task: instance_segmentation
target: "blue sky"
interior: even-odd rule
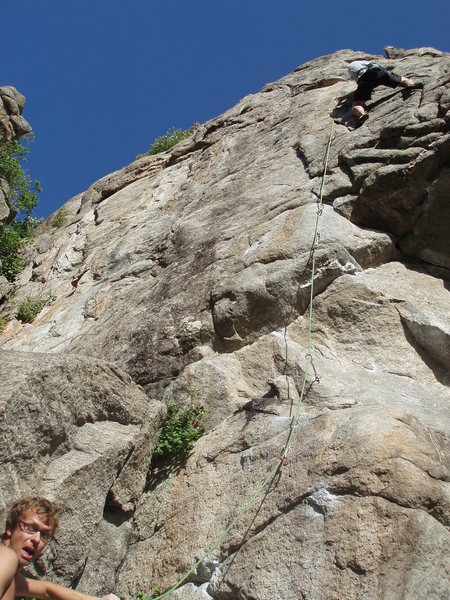
[[[28,98],[23,115],[32,126],[35,136],[26,165],[31,177],[40,181],[43,189],[35,215],[46,217],[74,195],[86,189],[97,179],[132,162],[138,154],[147,150],[156,137],[173,127],[186,129],[196,122],[204,122],[230,108],[245,95],[257,92],[267,83],[280,78],[308,60],[346,48],[382,55],[385,44],[405,48],[428,46],[450,52],[450,2],[443,0],[378,0],[374,2],[349,1],[251,0],[0,0],[0,21],[2,25],[2,62],[0,70],[0,85],[13,85]]]

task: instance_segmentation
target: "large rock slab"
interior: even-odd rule
[[[411,590],[409,597],[419,598],[428,589],[448,590],[444,553],[450,548],[446,529],[449,500],[446,463],[439,448],[439,442],[430,430],[400,410],[362,406],[346,410],[326,412],[315,418],[304,412],[296,429],[288,461],[238,524],[226,542],[209,556],[210,567],[208,593],[214,598],[243,597],[267,599],[308,597],[331,598],[338,590],[347,589],[346,596],[376,598],[384,588],[391,597],[400,598],[405,589]],[[139,536],[130,549],[119,575],[119,591],[130,598],[137,580],[145,589],[152,590],[158,584],[163,589],[176,582],[220,535],[262,482],[280,455],[289,429],[290,418],[258,413],[249,420],[241,413],[220,426],[199,442],[182,475],[173,482],[165,507],[166,519],[161,523],[161,513],[149,511],[162,496],[158,488],[144,496],[136,515]],[[205,574],[197,573],[193,580],[203,584]],[[422,564],[434,565],[429,573],[422,571]],[[182,511],[183,520],[175,518]]]
[[[111,580],[124,555],[130,530],[129,518],[146,483],[153,448],[156,443],[161,420],[164,414],[163,405],[149,399],[128,375],[100,360],[89,360],[75,355],[59,356],[0,352],[0,371],[3,384],[0,393],[1,426],[0,443],[2,466],[0,476],[2,517],[9,505],[20,495],[43,494],[59,503],[62,508],[60,526],[50,552],[39,562],[38,569],[41,574],[50,568],[59,581],[68,584],[79,581],[98,546],[103,540],[105,528],[112,528],[122,549],[121,556],[108,553],[108,560],[103,560],[103,580]],[[58,547],[58,556],[53,556],[54,542]],[[97,590],[103,583],[97,581]]]
[[[349,598],[378,598],[381,592],[391,598],[445,597],[448,592],[447,564],[441,548],[449,549],[448,527],[450,492],[448,481],[449,435],[450,428],[448,378],[432,340],[448,335],[447,291],[439,280],[397,262],[339,278],[315,299],[313,314],[313,369],[310,365],[305,396],[287,463],[231,535],[231,539],[208,556],[209,567],[189,577],[214,599],[245,596],[264,599],[305,597],[331,599],[344,588]],[[119,575],[119,590],[130,597],[133,585],[150,590],[175,584],[218,538],[266,477],[282,452],[307,366],[308,319],[302,316],[284,331],[277,331],[236,352],[203,359],[192,365],[165,393],[181,404],[192,385],[206,404],[213,431],[197,443],[196,450],[181,475],[146,492],[136,512],[136,538]],[[404,322],[404,313],[413,321],[434,323],[430,337],[413,337]],[[429,578],[422,573],[422,564],[429,565]],[[183,510],[183,522],[173,517]],[[224,419],[223,412],[234,413],[232,418]]]
[[[333,114],[337,122],[324,198],[336,211],[324,210],[326,241],[320,253],[316,288],[319,292],[348,268],[368,268],[390,260],[395,246],[405,253],[440,266],[448,266],[449,251],[446,230],[446,167],[449,150],[445,75],[449,60],[447,54],[410,53],[392,61],[377,57],[380,63],[404,73],[416,73],[425,80],[425,91],[408,94],[380,88],[375,91],[370,123],[352,131],[349,105],[333,110],[337,96],[354,88],[346,74],[347,64],[357,56],[349,50],[315,60],[253,96],[249,96],[228,112],[197,128],[191,137],[162,155],[142,158],[125,169],[100,180],[66,207],[70,223],[53,234],[50,223],[43,227],[28,269],[21,275],[17,298],[50,294],[56,299],[22,335],[16,333],[6,347],[19,350],[87,352],[117,362],[148,390],[159,390],[207,348],[232,350],[289,321],[292,310],[301,315],[308,300],[307,284],[315,205],[321,181],[323,156]],[[132,305],[117,299],[135,297]],[[348,218],[362,227],[351,228]],[[134,349],[130,352],[115,351],[122,347]],[[173,334],[181,326],[181,338]]]

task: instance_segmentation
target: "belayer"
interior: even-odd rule
[[[366,101],[370,99],[373,91],[375,87],[382,85],[394,88],[399,86],[412,89],[423,89],[423,82],[416,83],[411,79],[404,77],[380,67],[377,63],[369,61],[352,61],[348,67],[348,71],[352,79],[356,81],[358,85],[353,97],[352,108],[352,113],[358,119],[358,123],[361,124],[369,117],[366,107]]]
[[[17,597],[28,597],[46,600],[98,600],[92,597],[54,583],[25,577],[20,571],[41,555],[47,544],[55,532],[58,524],[58,514],[56,505],[44,497],[37,496],[25,498],[14,503],[7,516],[5,529],[0,546],[0,600],[13,600]],[[120,600],[113,594],[106,595],[102,600]]]

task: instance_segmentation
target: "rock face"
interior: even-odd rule
[[[110,538],[123,558],[131,527],[126,522],[145,486],[152,452],[157,440],[157,434],[165,411],[162,404],[149,399],[130,377],[115,367],[100,361],[72,355],[27,354],[1,351],[0,356],[0,369],[2,384],[0,395],[1,430],[0,445],[2,467],[0,476],[2,512],[16,499],[33,491],[59,501],[63,506],[61,527],[57,534],[58,554],[40,562],[37,572],[44,573],[52,566],[55,574],[63,582],[79,580],[83,575],[89,577],[89,562],[86,557],[93,556]],[[101,580],[113,586],[117,557],[112,560],[103,560]]]
[[[17,280],[15,299],[1,308],[8,323],[0,339],[4,360],[12,354],[15,375],[5,392],[4,412],[11,425],[2,442],[8,466],[3,504],[32,485],[60,500],[64,511],[57,557],[50,553],[40,566],[43,572],[95,595],[115,588],[124,598],[170,588],[197,564],[172,597],[259,600],[413,599],[449,597],[449,406],[450,326],[449,311],[450,55],[428,48],[408,51],[388,48],[386,59],[346,50],[312,61],[196,129],[191,137],[163,154],[141,159],[98,182],[63,206],[69,223],[55,231],[51,219],[40,227],[26,268]],[[163,478],[147,475],[165,402],[188,406],[193,391],[206,410],[207,434],[198,441],[185,465]],[[347,77],[348,63],[363,57],[425,82],[424,91],[375,89],[368,122],[356,130],[346,96],[355,86]],[[15,318],[17,303],[26,296],[50,300],[32,324],[22,326]],[[36,397],[49,434],[14,439],[14,418],[21,411],[24,430],[36,426]],[[314,239],[325,152],[332,125],[334,130],[319,222],[320,239]],[[258,489],[260,493],[227,535],[222,534]],[[277,470],[295,414],[295,426],[287,458]],[[309,324],[313,251],[315,244],[312,320]],[[76,550],[72,547],[75,528],[82,532]]]

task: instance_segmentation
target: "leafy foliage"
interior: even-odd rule
[[[184,131],[180,129],[176,129],[172,127],[163,135],[156,138],[150,148],[146,153],[137,155],[137,158],[142,158],[143,156],[147,156],[154,155],[169,149],[180,141],[189,137],[192,133],[193,128]]]
[[[137,600],[150,600],[159,597],[161,593],[159,587],[156,587],[154,591],[151,596],[148,596],[143,593],[145,592],[140,591],[137,596]]]
[[[169,403],[167,407],[167,416],[160,435],[159,441],[154,451],[152,461],[154,466],[160,467],[177,458],[186,458],[194,442],[201,437],[204,432],[204,416],[205,410],[203,406],[193,404],[183,411],[174,403]]]
[[[41,191],[39,181],[32,182],[28,174],[22,167],[21,163],[29,153],[29,148],[14,140],[6,143],[0,146],[0,177],[3,177],[8,182],[10,189],[10,201],[19,209],[18,220],[30,218],[37,203],[37,197],[36,193]]]
[[[22,168],[21,163],[29,153],[29,149],[16,141],[9,141],[0,146],[0,176],[6,180],[9,186],[9,199],[19,212],[12,223],[0,225],[0,252],[1,272],[10,282],[23,269],[23,262],[20,256],[20,251],[27,239],[31,237],[35,226],[39,221],[33,217],[33,211],[37,203],[37,192],[41,191],[40,185],[37,181],[32,182],[27,172]]]
[[[23,261],[20,256],[20,250],[22,247],[24,239],[19,230],[13,225],[0,225],[0,250],[1,272],[9,281],[13,280],[16,275],[23,269]]]
[[[0,317],[0,334],[3,331],[6,325],[6,323],[5,319]]]
[[[31,323],[36,317],[46,303],[46,301],[28,297],[19,304],[18,309],[17,318],[24,323]]]
[[[52,234],[57,229],[61,227],[66,224],[68,220],[66,212],[64,208],[60,208],[62,209],[58,210],[55,216],[52,220]]]

